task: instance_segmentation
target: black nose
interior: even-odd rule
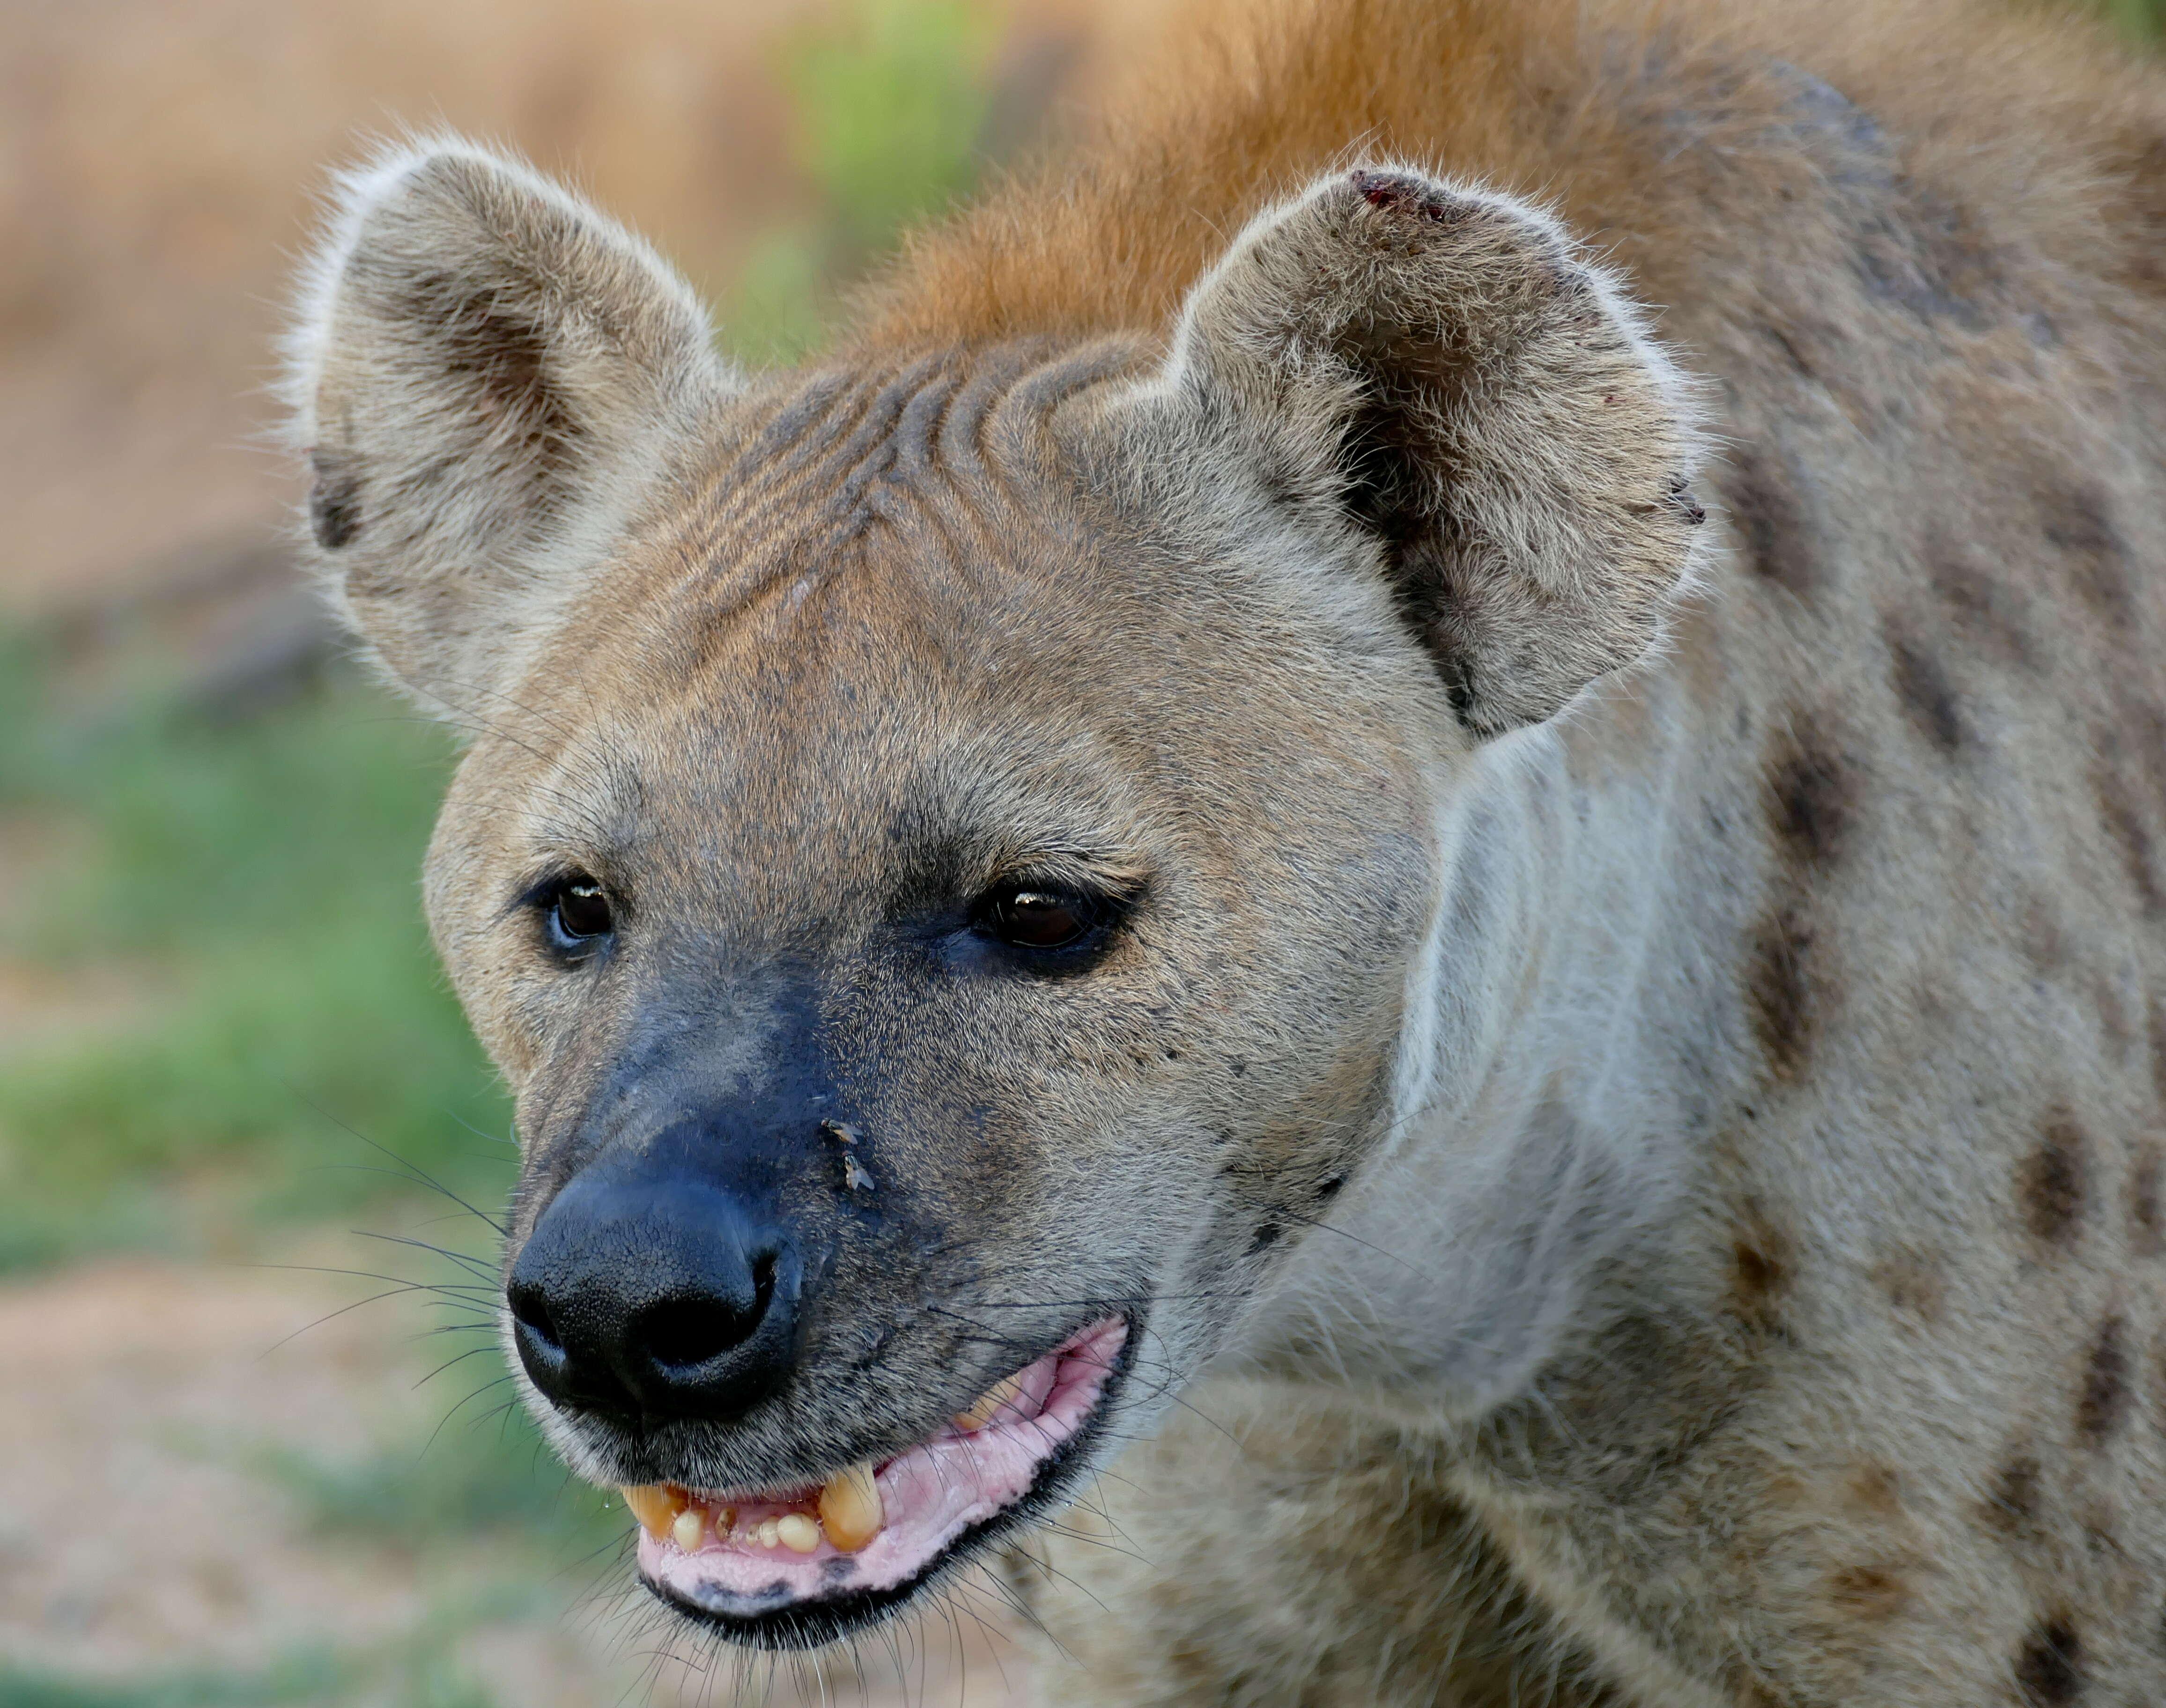
[[[792,1363],[802,1268],[792,1243],[735,1194],[684,1176],[631,1178],[580,1174],[547,1208],[514,1266],[507,1292],[520,1357],[535,1385],[554,1404],[638,1420],[673,1416],[734,1418],[782,1385]]]

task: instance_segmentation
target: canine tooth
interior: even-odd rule
[[[956,1422],[967,1431],[976,1431],[991,1423],[998,1412],[1022,1391],[1019,1377],[1011,1376],[995,1384],[965,1411],[957,1415]]]
[[[822,1487],[817,1501],[820,1525],[830,1542],[841,1552],[853,1552],[864,1547],[880,1533],[884,1522],[884,1507],[870,1462],[861,1463],[837,1473]]]
[[[700,1508],[695,1505],[688,1507],[676,1516],[671,1526],[670,1534],[679,1549],[687,1554],[698,1552],[702,1542],[705,1528],[705,1516]]]
[[[647,1533],[658,1541],[670,1529],[679,1508],[664,1485],[623,1486],[621,1490],[627,1506]]]
[[[803,1513],[791,1512],[774,1521],[779,1541],[795,1552],[808,1553],[816,1549],[822,1537],[820,1526]]]
[[[754,1533],[756,1541],[759,1546],[771,1548],[778,1544],[779,1535],[779,1521],[769,1518],[760,1524]]]

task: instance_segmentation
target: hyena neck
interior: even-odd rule
[[[1598,689],[1561,722],[1488,745],[1446,790],[1436,820],[1443,876],[1430,931],[1411,971],[1392,1126],[1333,1215],[1305,1244],[1244,1350],[1288,1374],[1367,1391],[1395,1413],[1466,1420],[1522,1394],[1554,1358],[1624,1305],[1624,1276],[1643,1306],[1646,1254],[1665,1247],[1683,1227],[1727,1054],[1718,994],[1692,977],[1695,937],[1727,929],[1728,901],[1703,881],[1717,780],[1698,774],[1708,746],[1694,731],[1704,717],[1659,664]]]

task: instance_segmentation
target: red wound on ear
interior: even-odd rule
[[[1415,180],[1359,169],[1350,175],[1351,184],[1369,204],[1393,212],[1413,213],[1434,222],[1445,223],[1455,217],[1455,211],[1425,194],[1425,187]]]

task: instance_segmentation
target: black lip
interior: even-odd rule
[[[1001,1511],[966,1529],[932,1559],[917,1577],[894,1587],[784,1602],[769,1610],[708,1605],[680,1595],[638,1574],[639,1584],[670,1609],[736,1644],[772,1651],[807,1651],[837,1642],[885,1619],[937,1583],[969,1557],[1028,1523],[1035,1515],[1058,1503],[1101,1431],[1130,1370],[1143,1329],[1140,1315],[1125,1314],[1128,1333],[1103,1383],[1093,1410],[1079,1429],[1046,1458],[1026,1494]],[[1087,1321],[1055,1345],[1090,1326]]]

